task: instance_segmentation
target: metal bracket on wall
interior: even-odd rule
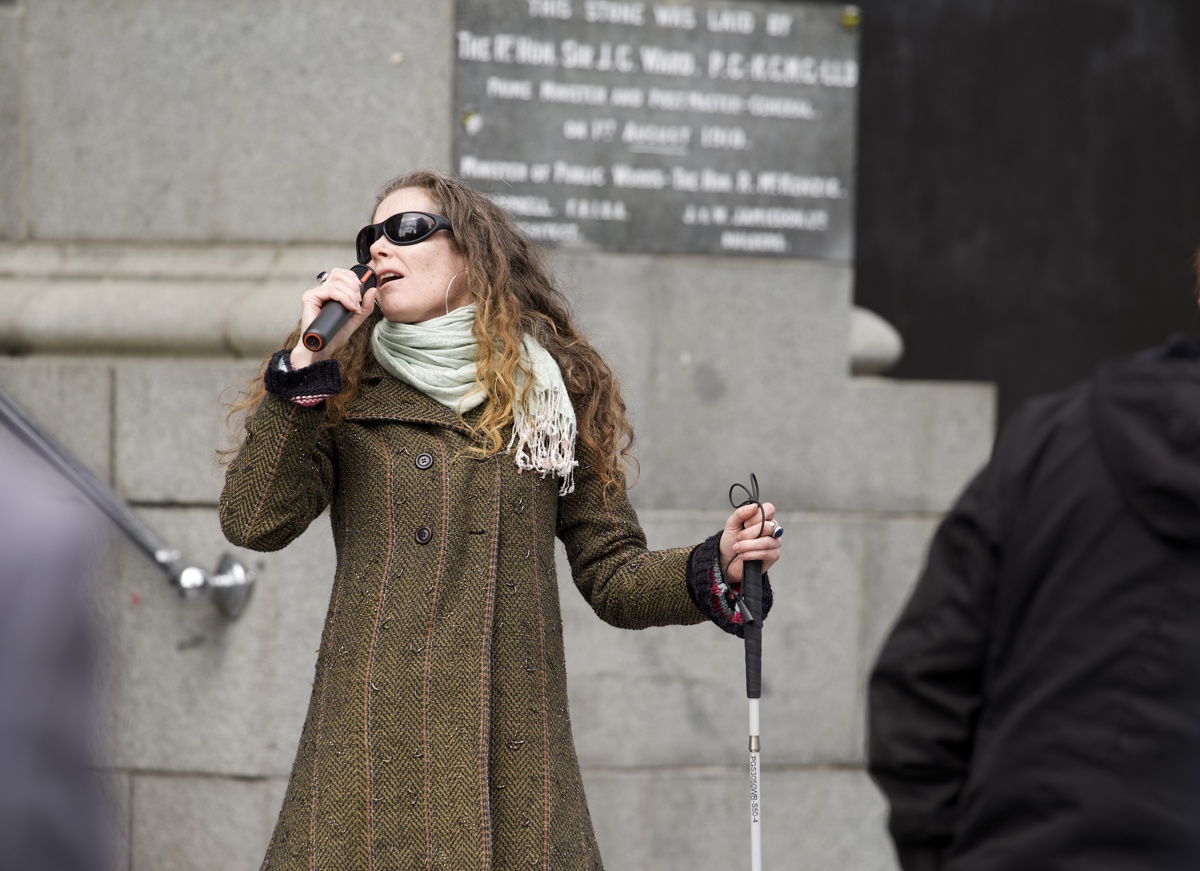
[[[217,607],[226,618],[235,619],[240,616],[252,592],[255,575],[228,552],[222,556],[213,574],[185,561],[179,551],[169,547],[138,517],[126,503],[24,412],[4,391],[0,389],[0,421],[26,445],[47,462],[125,534],[163,573],[184,598],[193,599],[209,594]]]

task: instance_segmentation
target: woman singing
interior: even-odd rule
[[[554,539],[564,543],[575,584],[602,620],[627,629],[711,621],[736,634],[742,621],[736,602],[744,559],[772,566],[781,554],[774,506],[750,504],[733,511],[722,531],[692,548],[651,551],[626,494],[625,462],[634,436],[614,373],[577,327],[533,245],[503,209],[455,179],[420,170],[389,183],[357,241],[357,259],[376,273],[378,285],[360,298],[360,279],[349,269],[333,269],[302,297],[301,325],[310,324],[327,301],[341,303],[354,315],[318,353],[305,348],[298,328],[237,407],[247,412],[246,436],[227,473],[219,507],[224,533],[233,544],[260,550],[282,549],[329,506],[338,563],[308,713],[284,802],[263,869],[601,869],[569,725]]]

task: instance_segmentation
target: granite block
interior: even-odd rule
[[[266,779],[239,779],[140,774],[133,779],[132,871],[199,871],[218,868],[228,871],[251,871],[258,868],[265,853],[282,795],[280,782]]]
[[[307,704],[320,628],[332,579],[332,553],[327,524],[319,520],[283,554],[260,554],[231,547],[223,540],[214,509],[153,509],[140,512],[144,522],[168,544],[180,550],[188,562],[211,571],[223,553],[230,552],[257,575],[253,594],[239,620],[228,621],[208,599],[183,600],[146,556],[122,541],[116,544],[115,569],[97,588],[97,611],[105,644],[104,719],[101,731],[102,762],[107,768],[227,774],[233,776],[279,776],[289,771]]]
[[[0,389],[40,428],[106,485],[111,485],[112,467],[113,391],[111,366],[96,361],[67,358],[0,358]]]
[[[704,505],[705,484],[710,480],[732,482],[754,470],[784,473],[761,448],[780,439],[808,441],[814,414],[843,393],[847,376],[851,270],[803,261],[755,263],[755,267],[716,258],[595,255],[559,256],[556,261],[583,325],[620,377],[637,433],[637,453],[643,472],[632,497],[637,505],[683,509]],[[810,493],[803,470],[793,469],[790,490]],[[811,501],[793,507],[813,507]]]
[[[22,49],[23,9],[0,5],[0,239],[17,239],[21,237],[25,219],[23,150],[24,134],[22,99],[22,87],[24,82]]]
[[[116,417],[115,476],[120,494],[134,503],[216,504],[223,484],[224,469],[215,451],[235,446],[236,422],[227,423],[227,403],[234,401],[258,370],[258,362],[200,361],[122,361],[116,368]]]
[[[913,516],[903,517],[880,517],[864,520],[863,592],[858,684],[860,688],[860,713],[855,717],[856,743],[861,755],[855,760],[865,763],[866,731],[866,685],[883,643],[904,606],[925,563],[927,548],[938,523],[938,516]]]
[[[48,0],[27,5],[29,137],[39,145],[30,155],[30,228],[34,239],[110,239],[189,242],[349,240],[370,215],[376,191],[392,176],[419,165],[449,167],[453,9],[450,3],[402,4],[369,0],[348,7],[314,0],[264,0],[253,4],[224,0],[205,3],[111,3]]]
[[[666,871],[747,867],[749,863],[749,768],[713,767],[664,770],[620,771],[585,767],[584,778],[592,820],[606,867]],[[777,768],[765,763],[761,778],[763,867],[777,869],[807,868],[846,871],[890,871],[896,867],[884,826],[885,805],[861,771],[820,768]]]
[[[743,642],[711,626],[663,627],[633,633],[602,624],[572,585],[568,567],[560,552],[559,570],[572,716],[578,751],[584,764],[611,767],[694,765],[713,758],[732,759],[745,747],[747,733]],[[764,628],[762,723],[777,763],[845,762],[860,756],[855,741],[859,711],[857,687],[861,548],[861,531],[856,520],[785,514],[777,515],[787,531],[783,558],[770,573],[777,599]],[[641,512],[651,546],[662,547],[664,542],[693,544],[721,528],[725,513]]]
[[[131,858],[130,847],[130,834],[132,823],[132,778],[129,773],[118,771],[100,773],[105,813],[109,842],[105,847],[109,857],[104,867],[113,871],[130,871]]]
[[[771,447],[755,457],[760,482],[772,501],[783,508],[842,512],[929,513],[944,511],[989,455],[994,423],[994,386],[983,384],[900,382],[877,378],[857,378],[823,394],[819,385],[809,385],[796,404],[796,431],[772,431],[767,420],[759,433],[762,443]]]

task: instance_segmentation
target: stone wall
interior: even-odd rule
[[[225,550],[214,511],[222,476],[214,451],[229,442],[222,406],[283,337],[316,270],[351,260],[350,235],[365,219],[379,184],[418,164],[448,169],[453,3],[364,1],[345,8],[317,1],[41,0],[0,4],[0,352],[0,386],[135,508],[161,537],[210,570]],[[863,676],[919,568],[932,526],[991,447],[994,396],[989,386],[905,382],[850,377],[853,270],[804,261],[641,256],[562,251],[553,263],[583,322],[621,377],[638,431],[642,476],[632,493],[654,547],[688,544],[716,531],[727,512],[727,488],[754,471],[785,526],[785,560],[773,574],[778,603],[765,631],[763,722],[765,867],[893,868],[882,801],[863,773]],[[94,591],[106,645],[101,763],[119,819],[119,871],[257,867],[281,798],[304,713],[333,569],[331,539],[323,519],[282,553],[235,552],[259,577],[242,618],[230,623],[208,601],[183,602],[136,549],[117,539]],[[615,869],[737,867],[748,851],[746,725],[741,645],[711,627],[624,632],[600,623],[575,591],[560,564],[573,719],[594,821],[608,867]]]

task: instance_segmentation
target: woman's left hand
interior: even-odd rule
[[[783,528],[774,522],[775,508],[771,502],[762,503],[761,512],[758,504],[752,503],[737,508],[730,516],[721,535],[719,547],[720,561],[728,584],[741,584],[744,560],[761,561],[764,573],[777,562],[781,554],[781,538],[777,536],[777,530],[781,533]]]

